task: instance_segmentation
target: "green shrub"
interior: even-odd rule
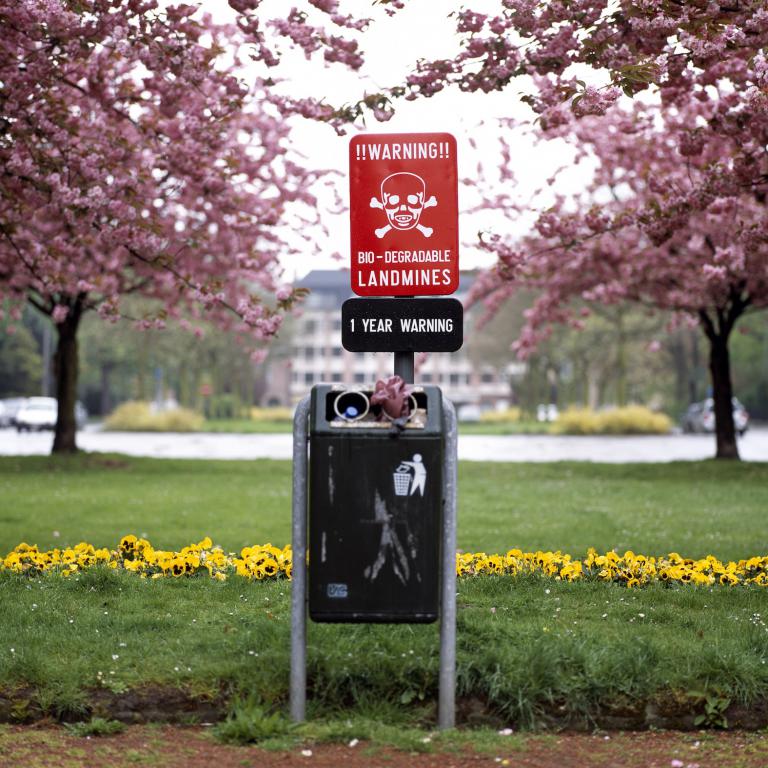
[[[216,395],[207,400],[205,407],[205,412],[206,418],[213,419],[238,419],[246,416],[246,409],[242,405],[239,398],[233,394]]]
[[[597,434],[601,431],[600,426],[599,415],[595,412],[586,408],[569,408],[560,414],[556,422],[554,422],[550,428],[553,433],[578,435]]]
[[[81,737],[105,736],[114,735],[125,730],[125,725],[119,721],[106,719],[98,717],[94,717],[89,721],[80,722],[66,725],[66,729],[73,735]]]
[[[551,427],[553,433],[560,434],[586,435],[591,434],[667,434],[671,428],[671,420],[664,414],[655,412],[643,406],[634,405],[598,412],[583,408],[568,408]]]
[[[257,700],[250,698],[236,701],[232,711],[225,720],[215,727],[214,734],[219,741],[231,744],[245,744],[262,742],[267,740],[285,736],[295,729],[295,725],[285,718],[278,712],[269,713]]]
[[[521,418],[521,409],[516,407],[512,407],[502,410],[486,411],[481,414],[480,419],[481,423],[486,423],[499,424],[519,422]]]
[[[159,412],[153,412],[148,402],[129,401],[119,406],[106,420],[104,426],[106,430],[121,431],[190,432],[199,430],[203,423],[202,417],[193,411],[182,408]]]
[[[671,428],[671,422],[668,416],[662,413],[655,412],[643,406],[633,405],[625,407],[613,409],[600,414],[603,430],[606,434],[667,434]]]
[[[264,408],[254,407],[250,409],[250,419],[254,421],[263,422],[292,422],[293,418],[293,409],[286,407],[272,407]]]

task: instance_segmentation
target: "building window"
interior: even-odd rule
[[[333,349],[332,347],[332,356],[335,358],[341,357],[343,353],[343,352],[342,348],[338,347],[334,347]]]
[[[305,358],[308,360],[313,360],[315,356],[315,349],[316,348],[309,346],[305,348]]]
[[[365,381],[365,374],[363,373],[355,373],[354,376],[354,382],[357,383],[364,383]]]
[[[455,373],[451,373],[453,374],[450,374],[449,381],[451,385],[459,385],[460,381],[460,375]]]
[[[432,383],[433,379],[433,375],[430,373],[425,373],[420,376],[420,377],[423,383],[428,384]]]
[[[311,372],[306,372],[304,375],[304,383],[307,384],[313,384],[314,382],[314,374]]]
[[[342,381],[342,374],[337,372],[332,374],[332,382],[337,383]]]
[[[341,331],[342,327],[342,322],[340,318],[336,318],[333,322],[333,330],[336,331]]]
[[[313,319],[307,319],[304,324],[304,332],[308,334],[315,334],[317,327],[317,322]]]
[[[486,384],[493,383],[495,378],[493,372],[483,372],[481,375],[481,382]]]

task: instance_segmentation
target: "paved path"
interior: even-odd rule
[[[714,456],[714,437],[704,435],[679,435],[636,437],[589,437],[530,435],[500,436],[463,435],[459,439],[459,459],[481,461],[540,462],[576,460],[614,463],[637,462],[659,462],[706,459]],[[81,449],[92,452],[115,452],[138,456],[167,458],[254,459],[261,458],[288,459],[292,457],[291,434],[209,434],[106,433],[90,427],[78,435],[78,444]],[[0,455],[40,455],[50,453],[52,438],[50,433],[18,434],[12,429],[0,430]],[[749,431],[739,444],[742,458],[751,461],[768,461],[768,428],[757,428]]]

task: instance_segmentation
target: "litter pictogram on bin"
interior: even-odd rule
[[[395,471],[393,475],[396,496],[404,496],[413,495],[418,491],[420,496],[424,495],[425,486],[427,474],[423,463],[421,454],[416,453],[413,457],[413,461],[402,461]]]
[[[410,467],[405,463],[401,463],[393,474],[395,493],[398,496],[407,496],[409,492],[412,478]]]

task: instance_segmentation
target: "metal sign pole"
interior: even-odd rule
[[[445,425],[444,487],[443,535],[442,546],[442,582],[440,628],[439,691],[438,714],[438,724],[440,729],[452,729],[455,724],[456,652],[456,553],[457,507],[457,419],[455,410],[451,401],[444,397],[443,406]]]
[[[394,373],[399,376],[407,383],[414,383],[414,352],[394,352]]]
[[[410,351],[394,351],[394,373],[402,378],[406,383],[413,384],[415,376],[414,352]],[[413,300],[413,296],[405,296],[404,299],[408,301]]]
[[[310,407],[310,396],[305,396],[298,404],[294,415],[293,434],[293,487],[292,510],[292,572],[291,627],[290,694],[290,715],[293,722],[304,722],[306,714],[306,643],[307,537],[308,419]]]

